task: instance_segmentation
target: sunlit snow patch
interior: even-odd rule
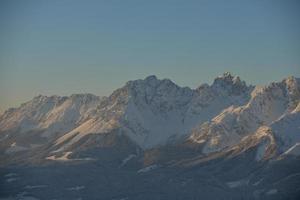
[[[62,156],[58,157],[55,156],[55,155],[47,157],[46,158],[47,160],[51,160],[64,161],[68,161],[69,160],[68,156],[73,152],[65,152]]]

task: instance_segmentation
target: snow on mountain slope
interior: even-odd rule
[[[93,110],[94,111],[101,100],[101,98],[90,94],[76,94],[69,97],[50,96],[50,97],[40,95],[34,98],[30,101],[21,105],[19,108],[13,108],[8,110],[1,116],[0,121],[0,131],[15,130],[21,133],[34,130],[39,130],[43,131],[43,137],[48,137],[57,132],[63,132],[71,130],[82,120],[93,114]]]
[[[284,151],[284,155],[292,155],[299,156],[300,154],[300,143],[297,142],[297,143],[290,148],[285,152]]]
[[[204,85],[194,90],[186,87],[182,88],[178,86],[168,79],[159,80],[154,76],[150,76],[143,80],[129,81],[124,87],[117,90],[105,101],[98,107],[97,114],[94,119],[85,122],[75,129],[58,139],[56,143],[57,145],[64,143],[65,148],[72,145],[86,135],[93,133],[106,133],[114,129],[118,129],[141,147],[145,149],[168,143],[187,135],[192,127],[197,124],[209,120],[216,115],[223,109],[231,105],[242,105],[249,100],[252,87],[246,86],[244,82],[241,82],[239,78],[234,77],[229,74],[225,74],[217,78],[212,86]]]
[[[161,81],[157,80],[155,76],[146,78],[142,85],[137,82],[132,82],[129,84],[130,92],[134,97],[127,108],[124,120],[126,122],[121,126],[128,128],[127,133],[132,139],[139,135],[135,141],[144,148],[150,148],[156,145],[163,144],[187,135],[192,127],[199,123],[209,120],[222,110],[230,105],[240,105],[246,102],[250,98],[249,93],[251,88],[242,83],[234,80],[240,80],[233,77],[227,73],[222,76],[217,78],[212,86],[202,86],[195,90],[187,88],[180,88],[171,81],[166,79]],[[237,83],[240,87],[235,87]]]
[[[274,122],[271,126],[273,130],[274,134],[277,139],[279,144],[280,144],[280,151],[283,152],[285,151],[292,146],[300,142],[300,112],[299,108],[300,102],[299,105],[290,113],[285,114],[285,115],[278,120]]]
[[[212,85],[204,84],[194,90],[187,87],[180,87],[168,79],[159,80],[154,76],[150,76],[142,80],[128,81],[125,86],[115,91],[108,97],[101,98],[90,94],[76,95],[69,97],[52,96],[52,97],[39,96],[17,108],[6,111],[0,118],[0,132],[13,130],[21,135],[33,130],[41,131],[43,137],[50,137],[54,135],[55,142],[50,144],[54,152],[65,151],[76,151],[74,144],[82,143],[86,136],[116,133],[120,135],[124,135],[141,148],[148,149],[166,144],[185,141],[187,137],[194,143],[203,145],[203,153],[207,154],[237,145],[247,136],[261,131],[261,127],[268,127],[276,134],[276,138],[281,138],[287,146],[294,144],[298,137],[295,133],[299,130],[295,125],[299,111],[300,92],[298,79],[290,77],[278,83],[273,83],[265,87],[259,87],[247,86],[245,82],[229,73],[225,73],[215,79]],[[286,134],[284,124],[290,119],[293,126],[288,125],[291,130]],[[11,138],[10,144],[16,142]],[[20,146],[19,142],[15,144]],[[61,133],[56,136],[57,132]]]
[[[292,77],[286,79],[279,83],[273,83],[265,87],[256,87],[251,94],[251,99],[246,105],[238,107],[232,106],[226,109],[220,114],[211,120],[211,121],[198,126],[192,130],[190,140],[196,143],[204,143],[203,153],[209,153],[222,150],[223,149],[235,145],[246,135],[256,132],[257,129],[262,126],[270,126],[283,116],[288,113],[293,109],[297,109],[297,104],[300,100],[299,91],[300,91],[299,80]],[[293,123],[294,126],[297,123]]]
[[[73,138],[64,145],[66,146],[70,146],[85,135],[93,133],[101,133],[108,132],[114,129],[119,129],[135,142],[139,145],[146,148],[150,146],[164,143],[169,137],[171,135],[182,134],[182,117],[185,107],[192,97],[193,93],[192,89],[179,87],[169,80],[158,80],[155,76],[151,76],[143,80],[129,81],[124,87],[117,90],[103,103],[98,108],[97,116],[93,119],[93,123],[91,120],[84,123],[76,129],[57,140],[57,144],[60,144],[72,137]]]

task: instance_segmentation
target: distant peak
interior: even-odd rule
[[[98,97],[96,95],[89,93],[84,93],[80,94],[73,94],[69,97],[74,98],[91,98]]]
[[[229,72],[224,72],[222,77],[221,75],[221,77],[232,79],[233,77],[231,73]]]
[[[158,80],[156,76],[154,75],[149,75],[151,76],[147,76],[145,79],[145,81],[149,81]]]
[[[245,82],[246,81],[242,81],[239,76],[233,76],[230,72],[226,72],[222,75],[217,77],[214,81],[212,87],[214,88],[227,89],[231,90],[231,92],[239,94],[241,92],[246,90],[247,88],[247,86]]]
[[[48,95],[43,95],[39,94],[39,95],[34,97],[33,99],[53,99],[60,98],[60,96],[56,95],[46,96]]]
[[[216,79],[227,81],[231,81],[236,77],[234,76],[229,72],[224,72],[223,75],[218,76]]]
[[[300,93],[300,79],[297,78],[293,76],[290,76],[288,77],[284,79],[283,79],[282,83],[284,83],[289,90],[294,90],[294,92],[299,93]]]
[[[33,102],[31,101],[36,102],[41,102],[46,101],[49,97],[48,96],[39,94],[39,95],[36,96],[31,100],[28,102]]]
[[[176,85],[171,80],[167,79],[159,79],[154,75],[149,75],[151,76],[147,76],[145,79],[141,79],[130,81],[127,82],[126,85],[132,87],[140,86],[144,87],[148,86],[152,87],[156,87],[158,85],[162,84],[169,85],[167,84],[172,84]]]
[[[296,80],[298,79],[293,76],[290,76],[286,78],[282,81],[284,82],[288,85],[297,83],[298,81]]]
[[[36,99],[47,98],[47,96],[40,94],[34,97],[34,99]]]
[[[234,77],[230,72],[226,72],[224,73],[222,74],[224,75],[219,76],[216,78],[215,79],[213,85],[214,85],[218,84],[217,85],[226,83],[228,84],[232,84],[234,82],[234,78],[237,81],[241,79],[238,77]]]

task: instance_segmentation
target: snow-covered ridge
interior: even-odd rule
[[[193,129],[190,139],[197,143],[205,143],[204,153],[209,153],[221,150],[239,143],[242,138],[252,133],[255,133],[261,126],[270,126],[277,137],[282,139],[281,143],[285,145],[289,146],[300,140],[299,135],[298,117],[299,113],[298,106],[300,99],[299,91],[300,91],[299,82],[300,81],[292,77],[290,77],[278,83],[271,83],[270,85],[262,87],[256,87],[251,94],[251,98],[247,104],[237,107],[232,106],[224,110],[210,121],[206,123],[202,124]]]
[[[195,89],[179,86],[168,79],[159,80],[156,76],[150,76],[144,79],[127,82],[124,87],[116,90],[108,97],[100,97],[90,94],[78,94],[67,97],[51,96],[38,96],[17,108],[10,109],[0,116],[0,132],[10,131],[22,134],[32,131],[42,131],[41,136],[54,140],[53,145],[57,150],[66,151],[73,151],[74,145],[90,134],[107,134],[113,131],[123,134],[140,147],[144,149],[152,148],[159,145],[181,141],[188,137],[192,142],[204,145],[203,152],[208,153],[219,151],[237,144],[246,136],[256,132],[261,126],[267,126],[272,128],[277,124],[276,130],[280,130],[280,123],[289,123],[284,121],[299,113],[300,92],[299,79],[292,77],[285,79],[281,82],[275,83],[262,87],[249,86],[237,76],[233,76],[229,73],[225,73],[215,79],[212,85],[204,84]],[[289,139],[296,138],[293,133]],[[287,144],[294,144],[294,141]]]
[[[7,110],[0,118],[0,129],[1,131],[18,129],[20,132],[24,132],[34,130],[45,130],[46,132],[43,136],[47,136],[58,131],[62,132],[70,130],[79,122],[92,115],[98,104],[101,102],[102,98],[91,94],[75,94],[68,97],[52,96],[49,97],[40,95],[34,98],[30,101],[23,104],[18,108],[12,108]]]
[[[186,135],[194,125],[209,120],[216,115],[223,109],[231,105],[242,105],[248,101],[250,97],[250,93],[253,88],[248,86],[238,78],[225,74],[223,78],[219,77],[212,86],[202,86],[194,90],[187,87],[180,87],[168,79],[159,80],[156,76],[150,76],[142,80],[129,81],[121,88],[116,90],[108,97],[101,101],[97,107],[95,115],[84,121],[72,130],[64,135],[56,141],[56,145],[64,144],[64,149],[81,140],[86,135],[94,133],[100,134],[109,132],[116,129],[125,134],[134,142],[143,148],[149,148],[169,142],[173,141]],[[232,93],[235,84],[242,85],[243,93],[236,92]],[[221,94],[219,84],[225,85],[228,84],[227,90]]]

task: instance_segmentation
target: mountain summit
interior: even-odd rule
[[[90,137],[96,137],[100,140],[105,135],[112,133],[116,134],[116,138],[125,137],[134,145],[144,150],[166,145],[180,143],[187,141],[200,146],[205,154],[229,149],[240,142],[243,138],[256,133],[263,126],[268,126],[277,137],[284,138],[279,135],[289,134],[289,145],[296,144],[299,140],[291,142],[290,138],[299,138],[293,135],[295,130],[291,133],[280,133],[276,130],[281,129],[279,123],[292,115],[298,119],[300,96],[299,78],[290,77],[278,83],[273,83],[264,87],[257,87],[249,86],[238,77],[227,72],[215,79],[212,85],[203,85],[194,90],[187,87],[180,87],[168,79],[159,80],[155,75],[149,76],[142,80],[129,81],[121,88],[116,90],[108,97],[100,97],[90,94],[75,94],[68,97],[51,96],[49,97],[40,95],[17,108],[9,109],[0,116],[1,148],[5,155],[17,152],[30,151],[41,146],[50,145],[52,150],[48,155],[52,156],[53,152],[79,151],[82,145]],[[284,148],[278,148],[283,151],[290,147],[283,139]],[[87,148],[93,148],[92,144]]]
[[[203,84],[195,89],[179,86],[168,79],[159,79],[155,76],[149,76],[144,79],[130,81],[107,97],[101,97],[90,94],[76,94],[69,96],[38,96],[16,108],[7,109],[0,117],[0,168],[5,174],[0,181],[4,190],[0,195],[7,197],[16,196],[17,200],[32,194],[43,199],[73,199],[79,194],[88,199],[192,199],[199,197],[206,199],[290,199],[299,196],[300,120],[300,79],[289,77],[279,82],[271,83],[265,86],[249,86],[238,77],[227,72],[215,79],[211,85]],[[18,191],[17,196],[11,193]],[[161,186],[157,188],[158,181]]]

